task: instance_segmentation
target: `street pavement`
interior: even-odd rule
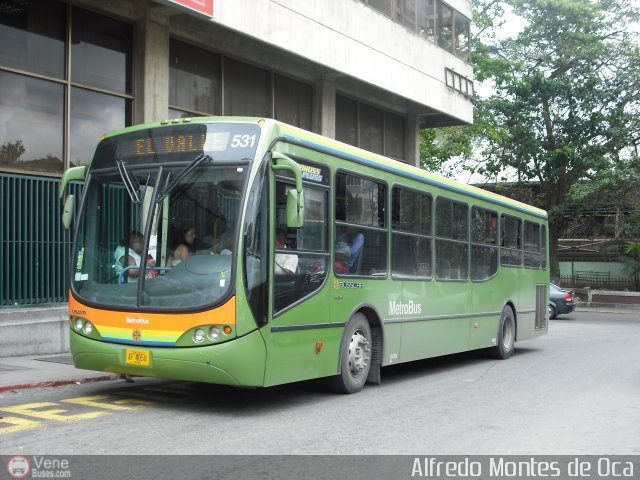
[[[3,392],[28,388],[54,387],[63,385],[85,383],[96,381],[111,380],[120,378],[119,374],[89,371],[75,368],[70,353],[61,354],[9,357],[0,358],[0,395]]]
[[[71,384],[77,384],[118,379],[123,377],[119,374],[78,369],[74,367],[70,352],[58,354],[6,357],[0,357],[0,395],[4,392],[30,388],[53,387]],[[629,314],[640,311],[638,308],[617,308],[613,306],[607,306],[599,308],[577,306],[576,311]]]

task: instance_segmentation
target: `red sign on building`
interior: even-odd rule
[[[209,18],[213,17],[213,0],[156,0],[162,3],[175,5],[187,11],[187,12],[205,16]]]

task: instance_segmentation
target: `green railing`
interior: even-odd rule
[[[0,288],[1,300],[0,307],[10,307],[46,305],[68,301],[70,256],[71,248],[71,233],[61,228],[61,202],[58,197],[59,179],[0,173],[0,263]],[[79,200],[82,185],[73,183],[69,187],[70,193],[75,193]]]

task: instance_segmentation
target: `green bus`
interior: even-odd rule
[[[482,348],[498,359],[511,357],[515,343],[547,333],[549,288],[547,218],[544,211],[270,119],[230,117],[204,117],[133,126],[102,136],[90,165],[67,169],[61,183],[61,197],[69,181],[85,181],[81,203],[68,195],[62,220],[67,227],[76,218],[69,299],[71,349],[75,365],[84,369],[258,388],[326,376],[337,390],[347,393],[360,391],[366,383],[379,383],[382,366]]]

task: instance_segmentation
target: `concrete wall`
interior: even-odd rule
[[[472,123],[473,107],[470,101],[447,87],[445,83],[445,67],[450,68],[468,78],[472,78],[472,69],[470,65],[422,38],[378,12],[355,0],[329,0],[304,2],[293,0],[215,0],[214,17],[211,22],[228,28],[321,65],[332,71],[375,86],[416,103],[447,114],[465,123]],[[470,17],[471,1],[458,0],[455,6]]]
[[[577,261],[573,262],[559,262],[560,270],[560,274],[563,276],[571,276],[573,272],[592,272],[609,273],[611,277],[620,278],[631,278],[629,272],[625,269],[625,265],[620,262],[588,262]]]
[[[0,312],[0,357],[46,354],[65,352],[69,351],[69,338],[68,307],[66,304],[52,307],[4,309]]]

